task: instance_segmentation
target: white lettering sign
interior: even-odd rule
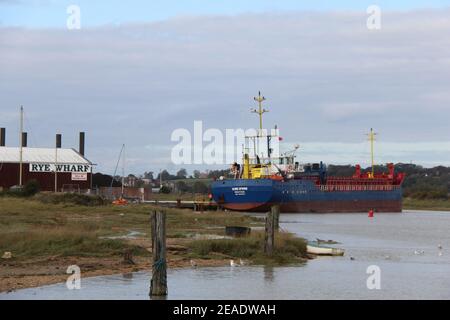
[[[70,164],[57,164],[56,167],[56,171],[59,172],[68,172],[87,173],[91,172],[91,167],[90,165]],[[29,172],[55,172],[55,164],[43,163],[30,163],[29,166]]]

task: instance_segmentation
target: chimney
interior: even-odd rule
[[[79,152],[83,157],[85,154],[85,132],[80,132],[79,135]]]
[[[60,134],[56,134],[56,148],[61,148],[62,144],[62,135]]]
[[[27,132],[22,132],[22,147],[27,147]]]
[[[6,145],[5,141],[6,143],[6,129],[4,128],[0,128],[0,147],[4,147]]]

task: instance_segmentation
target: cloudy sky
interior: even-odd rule
[[[19,105],[23,105],[26,111],[25,124],[30,146],[45,147],[53,146],[55,132],[63,133],[63,147],[77,147],[77,131],[87,132],[87,157],[98,165],[97,171],[112,172],[121,146],[125,142],[128,171],[135,173],[163,168],[177,169],[171,162],[171,132],[180,127],[193,132],[194,120],[201,120],[205,129],[249,128],[257,125],[257,118],[248,112],[254,105],[253,97],[260,89],[267,98],[266,108],[270,109],[263,120],[267,126],[278,125],[286,148],[299,142],[300,146],[299,161],[321,161],[343,164],[354,163],[369,164],[369,146],[365,135],[372,126],[378,133],[376,148],[376,162],[414,162],[425,166],[450,165],[450,1],[380,1],[376,3],[381,9],[381,30],[369,30],[366,24],[369,14],[365,11],[372,1],[342,1],[338,7],[330,1],[273,1],[265,0],[233,1],[188,0],[154,1],[92,1],[0,0],[0,127],[7,127],[7,145],[17,146]],[[67,5],[78,4],[81,14],[81,30],[67,30]]]

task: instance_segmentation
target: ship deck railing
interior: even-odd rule
[[[322,191],[324,192],[345,191],[390,191],[397,190],[401,187],[397,185],[321,185],[317,187]]]

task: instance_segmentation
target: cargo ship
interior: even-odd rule
[[[375,134],[371,128],[369,135],[372,153],[372,168],[370,172],[363,173],[360,166],[356,165],[355,173],[350,177],[328,176],[326,165],[322,162],[308,164],[301,164],[297,162],[295,153],[299,146],[295,146],[295,150],[275,155],[271,146],[271,141],[281,141],[277,129],[270,134],[266,134],[262,128],[262,115],[268,110],[262,109],[262,102],[266,99],[259,94],[255,99],[259,104],[259,109],[252,110],[260,116],[260,127],[257,135],[245,137],[242,165],[235,163],[231,166],[232,178],[221,177],[212,183],[211,194],[214,201],[223,208],[228,210],[252,212],[267,212],[274,203],[280,205],[281,212],[289,213],[367,212],[371,210],[378,212],[402,212],[402,183],[405,177],[404,173],[395,173],[393,163],[387,164],[388,172],[374,173],[373,147]],[[264,153],[255,141],[265,141]]]

